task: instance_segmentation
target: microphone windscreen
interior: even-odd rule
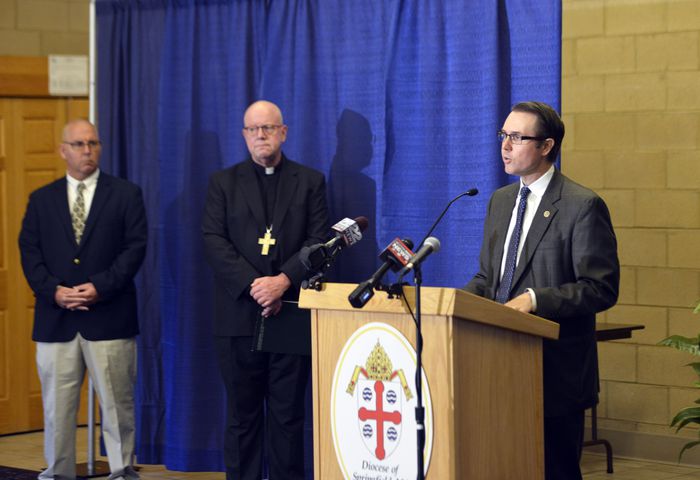
[[[367,228],[369,224],[369,220],[364,216],[359,216],[354,219],[354,220],[357,224],[361,232],[364,232]]]
[[[432,249],[433,253],[437,252],[440,250],[441,246],[439,239],[435,238],[437,237],[429,237],[424,241],[424,245],[426,244],[432,247]]]

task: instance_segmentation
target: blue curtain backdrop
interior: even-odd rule
[[[424,265],[424,284],[462,287],[476,270],[486,203],[492,190],[513,180],[504,175],[495,134],[515,102],[536,99],[560,107],[561,0],[97,0],[99,127],[104,144],[103,169],[137,182],[144,190],[150,228],[148,256],[139,277],[140,313],[137,449],[140,463],[163,463],[174,470],[221,470],[224,405],[222,388],[212,350],[211,327],[212,276],[203,259],[200,222],[208,175],[242,160],[247,154],[241,132],[243,111],[250,102],[263,97],[281,106],[290,131],[284,150],[289,157],[327,174],[332,220],[363,215],[371,220],[363,242],[344,252],[334,273],[336,280],[350,282],[366,279],[378,267],[377,254],[396,235],[419,241],[449,200],[469,188],[477,187],[481,194],[458,201],[435,232],[443,248]]]

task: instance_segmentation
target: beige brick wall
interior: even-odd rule
[[[603,429],[670,436],[676,435],[667,425],[676,411],[700,397],[700,391],[691,387],[697,376],[685,364],[698,359],[656,344],[670,333],[691,336],[700,334],[700,315],[692,315],[692,308],[700,298],[700,0],[563,0],[562,112],[568,128],[562,155],[562,169],[566,174],[598,191],[609,205],[617,233],[622,267],[621,293],[618,305],[600,317],[602,322],[643,324],[646,330],[635,332],[630,340],[600,344],[601,404],[598,411]],[[680,436],[698,435],[690,431]]]
[[[0,55],[42,56],[54,54],[88,55],[89,8],[89,0],[0,0]]]

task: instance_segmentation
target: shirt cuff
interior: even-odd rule
[[[537,311],[537,301],[535,293],[533,289],[527,287],[526,291],[530,296],[531,301],[532,305],[532,311],[533,313]]]

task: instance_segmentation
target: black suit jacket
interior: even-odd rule
[[[36,297],[33,340],[44,342],[55,342],[72,340],[78,332],[87,340],[102,340],[132,337],[138,333],[136,289],[133,280],[142,263],[146,251],[147,225],[141,189],[128,181],[100,172],[95,192],[80,245],[76,244],[71,222],[67,193],[67,181],[65,177],[34,191],[30,196],[19,238],[22,265],[26,278]],[[55,291],[58,285],[69,287],[92,281],[99,295],[98,302],[90,307],[89,311],[72,311],[60,308],[55,302]]]
[[[598,402],[597,357],[595,338],[595,314],[613,306],[617,301],[619,285],[619,265],[616,240],[607,206],[597,194],[567,178],[556,170],[538,208],[526,238],[514,277],[511,298],[523,293],[528,288],[533,288],[537,301],[537,315],[557,322],[560,326],[560,337],[558,341],[544,340],[543,348],[544,374],[544,403],[546,416],[556,416],[587,408]],[[485,222],[479,271],[465,288],[471,292],[493,300],[498,286],[505,239],[520,185],[516,183],[497,190],[491,198]]]
[[[220,336],[252,336],[259,307],[249,294],[250,285],[255,278],[284,272],[293,283],[283,298],[291,301],[298,300],[298,292],[306,271],[297,256],[303,246],[325,241],[328,218],[324,175],[283,157],[273,217],[273,236],[277,242],[270,250],[270,258],[262,256],[258,239],[264,234],[266,225],[262,199],[253,163],[250,159],[213,174],[210,179],[202,225],[206,255],[215,275],[215,315],[214,334]],[[281,313],[269,319],[284,327],[275,332],[283,343],[286,333],[292,338],[297,332],[291,330],[296,322],[284,322],[286,314],[298,318],[297,312],[287,304]],[[271,261],[279,266],[278,271],[268,271]],[[290,330],[286,332],[284,328],[288,323]]]

